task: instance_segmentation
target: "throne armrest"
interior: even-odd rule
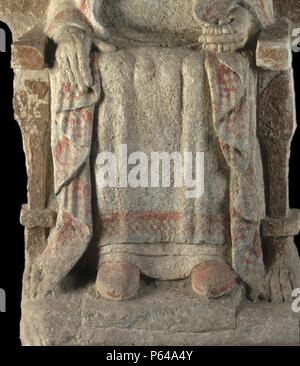
[[[48,48],[49,42],[47,35],[43,31],[43,25],[37,25],[15,42],[13,43],[12,48],[11,64],[13,69],[39,70],[43,70],[47,68],[47,60],[46,62],[47,55],[46,53]]]
[[[257,42],[256,55],[256,62],[257,66],[263,69],[274,71],[285,71],[290,69],[292,65],[292,52],[291,48],[290,27],[289,21],[285,18],[277,19],[276,23],[264,30],[260,34]]]
[[[49,74],[48,70],[51,51],[51,45],[47,37],[43,32],[43,25],[38,25],[12,44],[12,58],[11,63],[15,73],[14,84],[14,107],[15,117],[19,124],[22,133],[23,143],[26,159],[28,182],[28,204],[22,206],[21,222],[27,229],[26,247],[31,256],[40,251],[46,244],[46,229],[55,224],[55,214],[49,207],[49,197],[53,183],[50,139],[51,141],[50,88]]]

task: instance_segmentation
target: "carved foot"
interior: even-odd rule
[[[99,294],[106,299],[119,301],[123,300],[127,300],[135,296],[139,290],[140,282],[140,272],[138,268],[134,265],[126,262],[122,263],[118,262],[105,262],[100,265],[96,282],[96,288]]]
[[[272,248],[272,252],[270,263],[267,269],[267,273],[265,279],[265,286],[267,299],[275,303],[288,302],[292,302],[292,291],[296,288],[300,288],[300,261],[297,249],[292,238],[277,238],[271,243],[275,246]]]
[[[192,270],[191,275],[192,289],[199,295],[208,299],[215,299],[223,296],[228,294],[232,292],[236,285],[236,278],[234,272],[228,266],[217,261],[211,260],[202,263],[198,265]]]

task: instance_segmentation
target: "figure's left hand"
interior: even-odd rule
[[[233,52],[238,50],[244,48],[246,44],[255,31],[255,23],[250,12],[246,9],[242,7],[237,7],[229,14],[230,22],[227,24],[216,25],[210,24],[203,26],[201,35],[198,40],[202,45],[202,49],[206,51],[219,52]]]

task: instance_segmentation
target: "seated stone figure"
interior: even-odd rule
[[[264,294],[264,267],[260,233],[260,224],[265,215],[265,204],[261,154],[256,132],[256,107],[257,75],[253,53],[256,32],[273,23],[272,1],[154,0],[51,0],[48,12],[46,32],[57,45],[55,66],[50,70],[52,97],[52,148],[57,208],[57,223],[50,233],[47,246],[35,265],[35,276],[43,279],[37,292],[46,294],[57,286],[83,255],[91,241],[99,248],[99,269],[95,287],[103,297],[114,300],[130,299],[138,293],[141,274],[160,280],[173,280],[191,277],[191,286],[198,295],[211,299],[231,293],[239,282],[244,284],[250,297],[255,299]],[[202,176],[195,179],[204,178],[204,194],[192,198],[190,187],[150,187],[142,179],[141,160],[153,152],[204,153],[204,166]],[[136,166],[135,187],[131,187],[118,169],[114,174],[118,185],[106,187],[99,184],[104,164],[97,157],[106,152],[118,154],[120,146],[125,146],[128,155],[138,151],[145,154],[128,163]],[[33,297],[38,289],[32,288]]]

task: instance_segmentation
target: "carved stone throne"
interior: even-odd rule
[[[23,314],[21,329],[21,337],[24,345],[224,345],[285,345],[299,344],[299,320],[290,308],[290,304],[250,303],[244,301],[239,289],[231,298],[210,302],[201,302],[188,292],[184,280],[168,287],[163,283],[145,283],[140,298],[132,302],[114,303],[98,298],[92,287],[78,288],[72,293],[63,293],[54,301],[43,300],[31,301],[27,299],[25,286],[22,306]],[[12,47],[12,63],[15,73],[14,108],[22,133],[27,165],[28,183],[28,203],[22,207],[21,221],[25,228],[25,238],[26,268],[29,269],[36,256],[45,248],[48,229],[55,224],[55,214],[51,205],[52,179],[52,167],[50,145],[50,106],[51,94],[48,71],[51,65],[52,45],[42,31],[43,11],[46,7],[46,2],[39,2],[36,14],[33,6],[36,2],[18,2],[1,0],[0,5],[0,17],[12,27],[16,40]],[[295,104],[293,92],[292,56],[290,36],[292,23],[289,11],[295,16],[297,8],[283,6],[284,1],[278,1],[276,24],[260,34],[257,45],[256,62],[259,68],[258,129],[264,160],[267,206],[267,217],[262,224],[262,234],[266,248],[291,241],[300,230],[300,210],[289,209],[288,184],[288,169],[290,145],[295,129]],[[24,12],[36,26],[18,38],[28,27],[25,23],[13,24],[11,14]],[[30,269],[23,274],[30,277]]]

